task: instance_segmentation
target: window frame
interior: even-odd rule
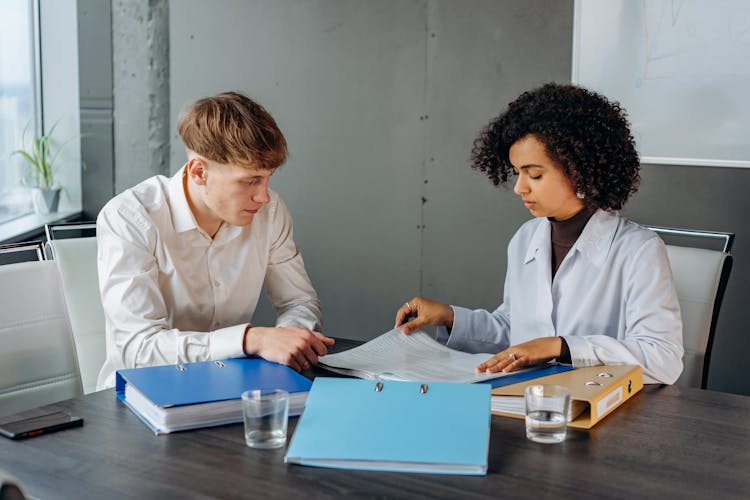
[[[24,0],[18,4],[25,4],[26,18],[29,22],[26,27],[28,36],[28,45],[22,49],[30,56],[28,61],[29,65],[31,90],[30,95],[30,101],[31,109],[30,120],[20,132],[23,141],[31,134],[38,134],[43,128],[42,97],[41,66],[41,50],[39,4],[39,0]],[[12,151],[23,146],[18,143],[11,143],[9,150],[1,152],[7,159],[6,168],[11,169],[25,161],[18,157],[17,161],[13,157]],[[0,224],[5,224],[27,216],[33,213],[33,208],[30,199],[26,207],[26,211],[7,215],[0,219]],[[12,188],[23,188],[23,183]],[[3,203],[4,207],[13,206]]]
[[[29,237],[43,234],[45,223],[76,220],[81,214],[82,197],[81,186],[82,165],[81,160],[81,145],[78,47],[77,0],[29,0],[32,6],[33,28],[35,88],[34,98],[35,110],[35,130],[44,132],[47,125],[57,123],[55,134],[57,139],[70,140],[58,160],[62,162],[56,176],[63,189],[59,212],[41,216],[33,211],[0,223],[0,243],[20,241]]]

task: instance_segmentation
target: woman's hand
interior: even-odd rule
[[[562,344],[562,339],[559,337],[543,337],[516,345],[502,351],[475,368],[476,372],[481,373],[510,372],[528,366],[548,361],[561,356]]]
[[[400,327],[401,331],[405,334],[410,334],[426,325],[443,326],[450,328],[453,326],[454,314],[453,310],[449,305],[433,301],[419,297],[415,297],[400,307],[397,312],[395,323],[396,328]]]

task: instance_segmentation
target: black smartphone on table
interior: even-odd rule
[[[69,428],[82,426],[84,422],[82,418],[59,411],[40,416],[27,418],[5,423],[0,425],[0,434],[8,438],[16,440],[33,437]]]

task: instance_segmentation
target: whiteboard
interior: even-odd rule
[[[750,167],[750,0],[575,0],[572,81],[620,102],[627,112],[642,162],[663,164]]]

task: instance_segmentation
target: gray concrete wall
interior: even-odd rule
[[[472,307],[495,308],[500,304],[505,271],[507,243],[520,225],[531,217],[510,188],[495,188],[486,176],[471,169],[468,160],[474,138],[485,125],[523,91],[549,81],[565,81],[570,79],[572,31],[572,3],[537,1],[480,1],[460,2],[446,1],[430,2],[427,99],[430,118],[427,139],[424,196],[423,280],[420,293],[444,302]]]
[[[153,175],[169,173],[169,4],[168,0],[112,0],[112,27],[114,116],[115,194],[120,192]]]
[[[82,171],[81,175],[82,193],[82,205],[85,220],[94,220],[101,208],[114,194],[113,92],[112,69],[112,38],[111,3],[98,0],[78,0],[78,42],[79,80]]]
[[[367,339],[392,327],[393,312],[405,293],[418,289],[420,245],[420,200],[426,128],[425,109],[426,2],[350,0],[294,1],[233,1],[205,2],[199,0],[175,2],[171,6],[172,131],[179,108],[197,97],[235,88],[246,92],[269,110],[287,137],[291,158],[273,177],[270,185],[282,194],[295,220],[295,237],[323,303],[325,332],[335,336]],[[175,134],[172,144],[172,170],[178,168],[185,160],[185,151]],[[265,303],[253,320],[256,324],[272,324],[274,319]]]

